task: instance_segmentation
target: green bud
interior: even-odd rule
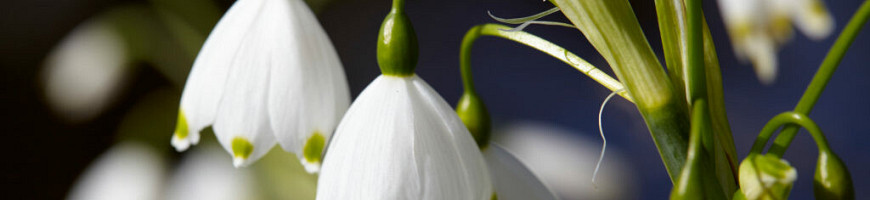
[[[416,65],[418,57],[418,45],[416,36],[409,18],[404,12],[401,4],[394,4],[394,6],[383,22],[378,36],[377,53],[377,60],[381,70],[384,75],[402,76],[408,76],[413,75]]]
[[[456,111],[461,120],[469,130],[479,147],[479,148],[483,149],[487,147],[490,139],[491,126],[490,117],[486,108],[482,101],[475,93],[466,91],[459,101],[456,107]]]
[[[825,200],[847,200],[855,199],[853,185],[850,174],[845,165],[839,157],[830,151],[820,151],[814,179],[814,194],[816,199]]]
[[[751,154],[739,165],[739,185],[746,199],[751,200],[764,200],[787,199],[791,190],[793,183],[797,178],[797,172],[788,162],[772,155],[767,155]]]

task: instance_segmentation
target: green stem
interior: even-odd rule
[[[687,45],[688,63],[687,67],[689,78],[689,90],[690,102],[694,102],[699,99],[706,98],[707,94],[706,88],[706,75],[704,61],[703,34],[702,30],[703,26],[702,20],[703,15],[701,6],[702,2],[699,0],[686,0],[688,35],[687,33],[688,41]]]
[[[850,21],[829,51],[829,52],[794,110],[794,112],[806,115],[810,112],[832,76],[846,52],[870,16],[870,1],[865,1]],[[785,127],[781,133],[776,139],[769,152],[770,153],[780,157],[784,154],[800,127],[790,125]]]
[[[561,47],[541,38],[523,31],[505,31],[511,27],[495,24],[483,24],[472,27],[465,36],[462,43],[460,55],[460,65],[464,88],[466,91],[471,92],[475,91],[471,69],[471,50],[475,41],[481,36],[494,36],[506,39],[523,44],[543,52],[568,64],[583,73],[612,91],[619,91],[618,94],[627,100],[634,102],[625,89],[623,84],[608,75],[583,59]]]
[[[760,154],[769,139],[778,128],[784,125],[791,125],[806,128],[817,144],[820,151],[829,151],[829,146],[823,133],[816,123],[804,114],[796,112],[785,112],[776,116],[767,123],[763,128],[757,139],[753,145],[750,154],[757,153],[755,154]],[[778,154],[773,154],[775,157],[782,157]]]
[[[404,12],[405,2],[405,0],[393,0],[392,9],[396,12]]]

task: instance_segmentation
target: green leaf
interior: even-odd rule
[[[560,8],[565,15],[585,36],[589,41],[608,62],[621,82],[625,85],[638,108],[644,118],[670,176],[674,182],[685,162],[689,125],[686,103],[675,88],[656,57],[643,33],[631,7],[627,0],[586,0],[582,1],[560,0],[552,0],[554,4]]]

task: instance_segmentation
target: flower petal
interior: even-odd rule
[[[128,57],[124,39],[105,18],[96,18],[86,22],[76,28],[48,55],[42,74],[45,87],[45,95],[50,107],[58,115],[66,120],[73,122],[80,122],[92,119],[101,113],[112,101],[121,87],[128,68],[126,64]]]
[[[483,155],[486,160],[489,167],[489,171],[497,193],[500,200],[510,200],[514,199],[521,200],[533,199],[540,200],[545,200],[549,199],[553,200],[558,199],[549,188],[544,185],[524,164],[513,155],[497,144],[493,142],[487,148],[483,150]]]
[[[790,2],[794,7],[791,11],[796,25],[800,30],[810,38],[814,40],[821,40],[831,34],[834,28],[834,20],[824,3],[819,0],[796,0]]]
[[[115,145],[102,155],[85,171],[80,179],[76,182],[67,198],[69,200],[114,200],[119,199],[142,200],[148,200],[157,199],[162,184],[164,173],[164,161],[154,150],[149,147],[138,143],[128,142]]]
[[[204,148],[200,148],[186,155],[178,167],[170,181],[166,193],[165,199],[170,200],[180,200],[199,199],[222,200],[249,199],[254,196],[254,187],[251,172],[244,169],[235,169],[225,164],[229,161],[217,146],[208,145]]]
[[[319,170],[321,155],[324,145],[309,145],[308,141],[329,141],[334,130],[350,103],[349,90],[340,60],[327,35],[309,8],[300,0],[269,0],[266,12],[270,29],[269,33],[274,47],[270,57],[272,64],[268,105],[273,129],[277,140],[286,151],[296,153],[309,172],[315,172]]]
[[[198,143],[200,130],[213,123],[226,86],[226,82],[231,65],[237,64],[238,53],[245,41],[245,37],[250,37],[252,28],[257,21],[260,11],[263,6],[263,1],[255,1],[237,1],[217,24],[200,51],[189,74],[181,100],[180,110],[179,125],[182,120],[188,129],[177,129],[172,140],[173,146],[179,151],[185,150],[189,145]]]
[[[492,191],[485,162],[470,135],[446,103],[424,82],[415,76],[411,77],[380,76],[365,89],[350,108],[339,126],[329,147],[318,184],[317,198],[322,200],[339,199],[490,199]]]

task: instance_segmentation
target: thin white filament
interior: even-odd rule
[[[559,26],[571,28],[575,28],[573,25],[561,22],[547,21],[537,21],[531,20],[533,21],[527,21],[516,27],[511,29],[500,29],[501,31],[512,32],[521,31],[528,26],[532,24],[549,25],[555,26]]]
[[[515,18],[502,18],[494,16],[490,11],[487,11],[487,14],[492,18],[497,21],[504,23],[513,24],[520,24],[528,21],[532,21],[549,15],[560,11],[560,10],[557,6],[546,11],[525,17]]]
[[[598,120],[598,124],[599,132],[603,142],[602,148],[600,154],[599,159],[594,170],[591,180],[596,189],[597,188],[597,184],[595,182],[598,173],[605,154],[606,147],[607,143],[606,138],[603,132],[602,125],[602,118],[603,110],[605,106],[614,95],[615,95],[619,92],[623,91],[625,89],[620,89],[614,91],[606,97],[601,106],[599,111]]]

